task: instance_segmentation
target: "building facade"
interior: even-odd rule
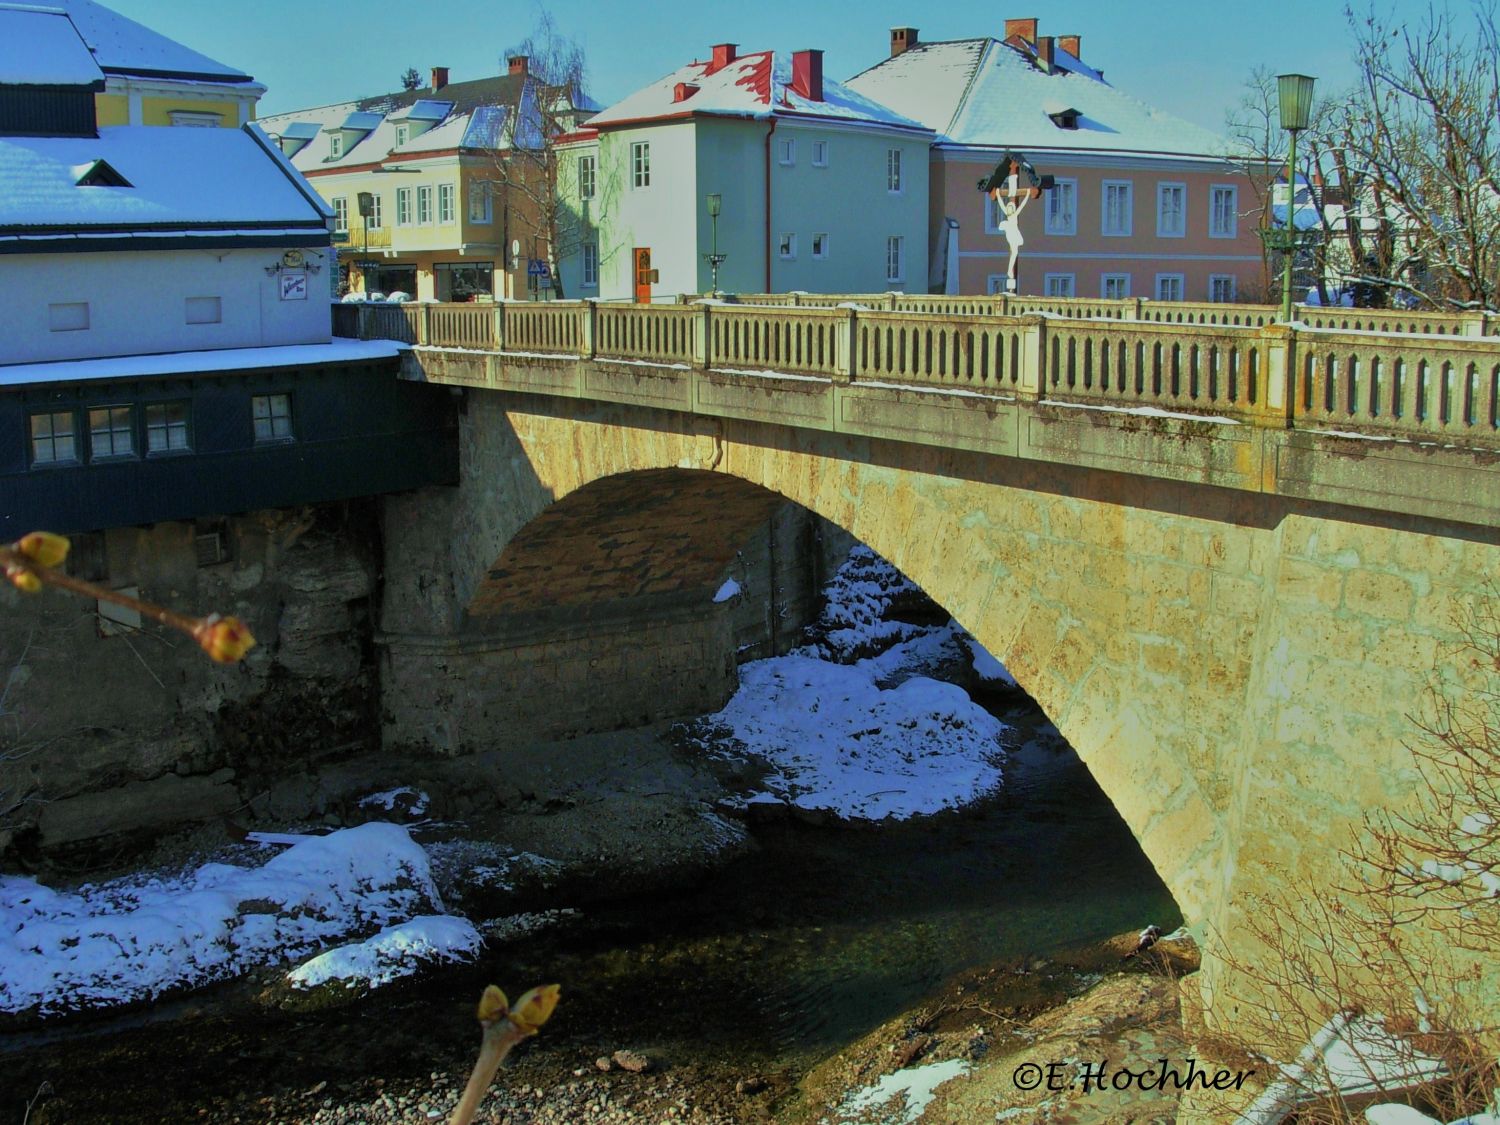
[[[926,287],[927,152],[932,131],[822,76],[822,51],[740,53],[734,44],[718,44],[707,61],[694,61],[600,112],[559,144],[560,188],[574,212],[571,251],[561,264],[568,292],[605,299],[648,301],[676,293],[709,292],[715,281],[710,255],[723,255],[717,275],[720,291],[863,292]]]
[[[266,117],[260,122],[334,211],[344,289],[357,292],[405,295],[411,299],[447,301],[528,296],[528,261],[549,257],[545,219],[527,175],[535,168],[544,176],[549,152],[545,133],[553,120],[568,120],[581,96],[547,86],[531,75],[527,57],[510,58],[506,75],[450,84],[447,68],[433,67],[428,87]]]
[[[98,99],[109,83],[98,58],[66,11],[0,7],[0,39],[34,45],[33,58],[11,63],[0,77],[0,496],[0,539],[38,528],[79,531],[338,499],[453,478],[452,406],[397,381],[399,350],[390,345],[332,339],[328,282],[333,270],[329,211],[272,141],[254,123],[227,129],[98,124]]]
[[[1081,59],[1080,36],[1039,36],[1037,19],[1006,20],[1003,36],[923,44],[916,28],[892,29],[890,57],[849,80],[848,86],[934,128],[928,234],[932,247],[932,291],[980,294],[1004,290],[1011,249],[993,199],[977,188],[1007,155],[1022,157],[1054,185],[1021,209],[1019,220],[1024,247],[1018,258],[1018,291],[1031,295],[1231,301],[1256,297],[1263,282],[1257,195],[1221,137],[1124,95]]]

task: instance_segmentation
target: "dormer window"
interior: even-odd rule
[[[341,134],[337,133],[330,134],[329,147],[329,159],[339,159],[343,154],[343,138]]]
[[[99,159],[74,169],[76,176],[75,185],[81,187],[116,187],[129,188],[134,186],[104,160]]]
[[[395,134],[396,139],[395,143],[397,147],[405,145],[410,139],[410,125],[404,123],[396,125]]]
[[[1069,130],[1076,130],[1079,126],[1080,111],[1069,107],[1047,113],[1049,117],[1058,128]]]

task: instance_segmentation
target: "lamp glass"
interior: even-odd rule
[[[711,217],[717,218],[721,212],[721,195],[716,193],[707,195],[707,204],[708,212]]]
[[[1299,74],[1284,74],[1278,76],[1278,100],[1281,126],[1284,130],[1299,131],[1307,128],[1309,124],[1315,78]]]

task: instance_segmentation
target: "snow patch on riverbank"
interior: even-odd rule
[[[169,991],[233,977],[259,965],[291,960],[353,935],[443,910],[424,850],[398,825],[372,823],[299,842],[255,869],[210,862],[185,875],[168,879],[146,876],[57,892],[26,878],[0,876],[0,1011],[51,1014],[149,999]]]

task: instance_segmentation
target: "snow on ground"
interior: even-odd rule
[[[181,877],[128,879],[59,893],[26,878],[0,876],[0,1011],[51,1014],[87,1007],[104,1007],[153,997],[167,991],[233,977],[257,965],[297,958],[349,936],[443,909],[424,851],[397,825],[373,823],[300,842],[255,869],[211,862]]]
[[[749,754],[764,759],[771,768],[760,783],[764,791],[750,801],[778,801],[858,819],[904,818],[959,807],[996,789],[1001,782],[999,737],[1004,725],[969,699],[963,688],[916,675],[890,690],[880,689],[869,667],[840,665],[797,654],[742,665],[739,690],[727,706],[709,720]]]
[[[965,1060],[956,1058],[947,1061],[906,1068],[884,1076],[875,1084],[852,1092],[840,1105],[838,1111],[841,1117],[857,1113],[861,1122],[873,1122],[872,1111],[881,1113],[880,1121],[889,1125],[912,1125],[917,1122],[936,1095],[937,1088],[946,1082],[968,1074],[971,1068]],[[902,1099],[895,1106],[888,1104],[898,1097]]]
[[[953,660],[973,661],[983,678],[1006,679],[1009,673],[951,620],[943,625],[925,625],[891,619],[894,607],[920,608],[925,599],[918,588],[868,548],[857,545],[825,589],[828,604],[809,632],[810,644],[787,655],[742,665],[739,689],[723,710],[703,721],[720,754],[749,754],[769,766],[758,791],[739,803],[782,803],[859,819],[906,818],[963,806],[999,788],[1002,723],[972,701],[963,688],[919,674]]]
[[[733,599],[742,593],[742,586],[734,579],[729,577],[720,587],[713,597],[713,602],[717,604]]]
[[[294,988],[311,989],[339,979],[351,988],[362,985],[376,988],[408,975],[421,964],[436,961],[459,962],[473,960],[478,954],[483,940],[474,925],[466,919],[448,915],[425,915],[384,929],[364,941],[331,949],[312,958],[287,974],[287,980]]]

